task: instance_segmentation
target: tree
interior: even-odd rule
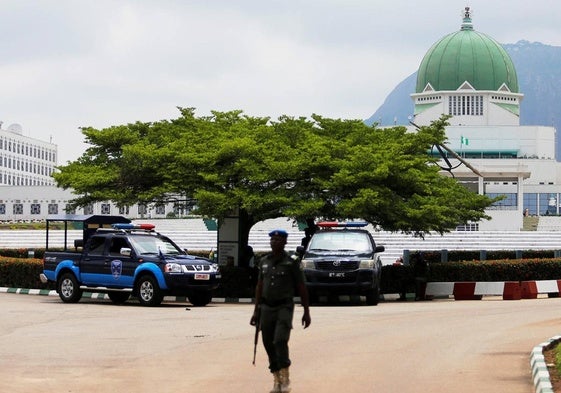
[[[253,224],[265,219],[286,216],[301,220],[319,217],[333,219],[360,218],[389,231],[401,231],[422,235],[429,231],[446,232],[461,223],[488,218],[484,210],[495,200],[470,192],[454,179],[441,175],[435,159],[427,153],[433,145],[445,143],[446,116],[415,132],[408,132],[405,127],[381,128],[366,125],[360,120],[329,119],[313,114],[311,118],[282,116],[274,121],[266,117],[245,116],[242,111],[215,112],[206,117],[196,117],[193,108],[179,108],[181,115],[177,119],[148,123],[137,123],[101,129],[83,128],[82,132],[90,146],[80,158],[63,166],[53,175],[58,186],[73,189],[76,194],[75,206],[83,206],[92,202],[111,200],[121,205],[137,203],[158,203],[166,200],[172,195],[195,198],[200,215],[222,219],[238,208],[242,223],[243,239],[246,243]]]

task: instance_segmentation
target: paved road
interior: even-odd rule
[[[157,308],[144,308],[132,303],[117,307],[101,300],[85,299],[77,304],[64,304],[56,297],[0,293],[0,393],[67,392],[208,392],[268,392],[271,386],[264,350],[259,346],[256,368],[251,365],[253,332],[248,323],[253,306],[245,304],[212,304],[204,308],[192,308],[187,304],[169,303]],[[295,323],[291,344],[293,392],[380,392],[384,393],[431,392],[533,392],[529,362],[530,351],[536,345],[561,332],[561,298],[513,301],[489,300],[466,302],[438,300],[430,302],[384,302],[377,306],[312,306],[312,325],[306,331]],[[297,307],[295,322],[302,316],[302,309]]]

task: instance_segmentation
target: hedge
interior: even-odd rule
[[[561,258],[506,259],[489,261],[480,261],[476,260],[453,262],[433,262],[440,259],[439,252],[423,253],[429,264],[428,280],[440,282],[475,281],[516,281],[561,279]],[[40,282],[39,275],[43,269],[42,260],[37,258],[20,258],[0,256],[0,287],[54,289],[54,283],[44,284]],[[222,281],[220,286],[215,293],[215,297],[249,298],[253,297],[256,274],[253,269],[233,266],[221,266]],[[399,293],[403,285],[409,293],[414,291],[414,279],[411,266],[407,265],[384,265],[382,269],[381,293]],[[208,254],[201,252],[203,256]]]

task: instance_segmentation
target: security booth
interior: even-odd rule
[[[129,223],[132,221],[122,216],[98,215],[86,215],[64,214],[58,215],[49,215],[46,220],[46,250],[49,250],[49,228],[51,223],[58,222],[62,222],[64,225],[64,251],[68,251],[68,230],[69,224],[75,224],[75,228],[69,228],[72,229],[82,229],[83,232],[82,237],[79,242],[74,242],[73,247],[81,246],[87,242],[88,238],[100,228],[111,228],[111,224],[122,223]]]

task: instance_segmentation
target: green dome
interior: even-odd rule
[[[477,90],[484,90],[497,91],[504,84],[514,93],[519,93],[519,87],[515,68],[510,57],[498,42],[486,35],[473,30],[469,8],[466,8],[461,30],[446,36],[434,44],[425,55],[420,65],[417,76],[416,93],[421,93],[429,82],[435,91],[456,90],[466,81]]]

